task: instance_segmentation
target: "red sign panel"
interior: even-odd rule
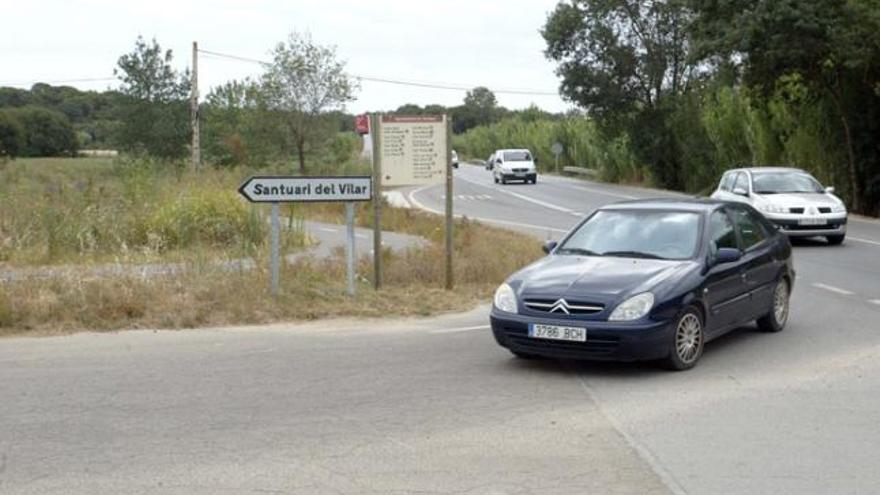
[[[369,134],[370,130],[369,116],[366,114],[355,116],[355,131],[359,134],[363,135],[365,134]]]

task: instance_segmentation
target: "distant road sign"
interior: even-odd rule
[[[357,115],[355,118],[355,129],[357,133],[362,135],[370,133],[369,116],[367,113],[362,115]]]
[[[555,142],[551,147],[551,151],[556,155],[560,155],[563,151],[563,146],[560,142]]]
[[[253,176],[245,181],[237,191],[253,203],[310,202],[335,201],[341,202],[368,201],[372,199],[372,178],[368,176],[336,176],[314,177],[292,176]]]

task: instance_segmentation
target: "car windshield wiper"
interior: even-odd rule
[[[668,259],[661,256],[654,254],[645,252],[637,251],[609,251],[601,254],[604,256],[633,257],[634,258],[657,259]]]
[[[593,256],[600,256],[602,255],[589,249],[579,248],[561,248],[556,251],[557,254],[571,254]]]

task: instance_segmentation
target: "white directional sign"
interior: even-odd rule
[[[447,168],[447,124],[443,115],[402,116],[396,115],[382,115],[379,127],[379,154],[381,162],[382,186],[416,185],[440,183],[445,180]]]
[[[288,176],[254,176],[245,181],[237,191],[250,201],[258,203],[297,202],[310,202],[333,201],[341,202],[368,201],[372,198],[372,178],[368,176],[340,176],[318,177]]]

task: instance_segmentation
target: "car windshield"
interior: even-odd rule
[[[556,252],[560,254],[571,254],[658,259],[687,259],[694,256],[699,235],[700,215],[692,212],[637,210],[603,210],[596,213],[564,242]]]
[[[772,173],[759,173],[753,174],[753,189],[756,194],[802,193],[821,193],[825,191],[820,184],[814,178],[807,174],[796,172],[774,172]]]
[[[531,161],[531,157],[529,153],[524,151],[513,151],[509,152],[504,152],[503,157],[504,161]]]

